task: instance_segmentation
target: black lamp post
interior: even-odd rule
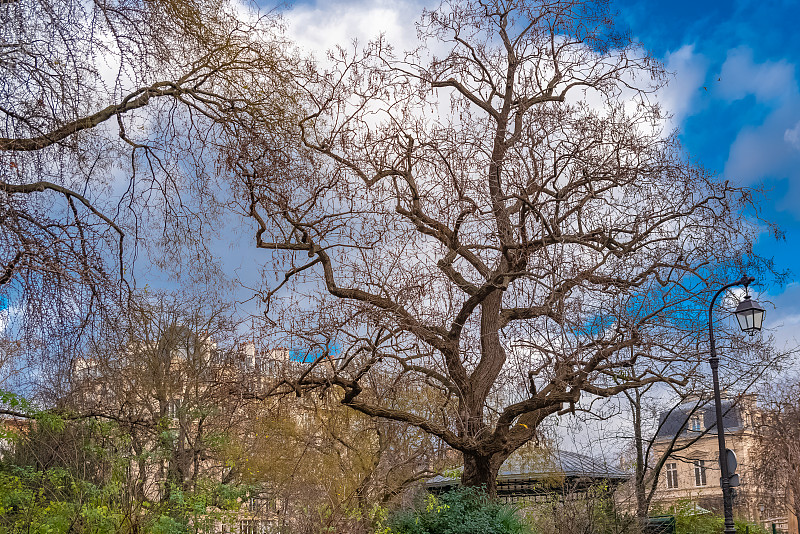
[[[709,332],[711,356],[710,363],[712,371],[716,409],[716,422],[718,437],[724,512],[725,520],[725,534],[735,534],[735,527],[733,518],[731,489],[725,441],[723,419],[718,374],[719,360],[717,356],[713,331],[713,309],[715,301],[722,292],[734,286],[743,285],[746,291],[749,285],[753,282],[754,278],[743,275],[741,279],[724,286],[715,293],[709,306]],[[765,310],[756,301],[752,301],[748,294],[734,312],[741,328],[751,336],[761,329]]]

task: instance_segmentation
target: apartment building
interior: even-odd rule
[[[711,512],[723,515],[723,500],[720,480],[719,449],[714,402],[701,402],[695,397],[675,408],[660,414],[659,427],[652,446],[654,459],[672,451],[662,469],[653,500],[653,507],[667,508],[680,503],[689,503],[698,513]],[[774,524],[776,531],[798,534],[796,518],[788,517],[785,507],[775,504],[775,496],[770,494],[771,488],[761,486],[756,476],[757,431],[760,414],[755,394],[723,401],[723,423],[725,430],[726,447],[736,454],[739,485],[733,489],[733,501],[734,515],[761,524],[771,532]]]

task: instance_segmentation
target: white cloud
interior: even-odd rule
[[[7,300],[4,308],[0,309],[0,336],[10,334],[14,327],[15,320],[19,319],[21,310],[19,306],[12,303],[10,298],[6,297],[9,300]]]
[[[774,295],[767,294],[760,296],[753,295],[767,310],[764,323],[764,330],[775,337],[775,347],[784,350],[800,346],[798,332],[800,332],[800,283],[789,283],[780,294]]]
[[[798,92],[794,66],[786,61],[755,63],[752,50],[745,47],[740,47],[729,51],[718,77],[719,82],[717,94],[726,100],[735,101],[753,94],[759,102],[774,101],[784,101],[790,98]]]
[[[356,2],[338,1],[296,6],[286,12],[284,18],[287,24],[287,33],[305,51],[320,54],[337,46],[348,47],[354,39],[361,43],[365,43],[383,33],[399,52],[416,44],[416,33],[414,24],[421,12],[421,4],[413,1],[377,1],[361,0]]]
[[[787,129],[784,133],[784,140],[790,145],[799,150],[800,150],[800,121],[798,121],[792,129]]]
[[[795,196],[800,190],[797,183],[800,159],[800,92],[795,75],[796,67],[786,61],[755,63],[751,49],[741,47],[730,51],[720,71],[716,94],[730,102],[753,96],[758,104],[767,107],[768,113],[762,123],[743,127],[732,144],[725,167],[725,176],[743,185],[758,183],[766,177],[792,179],[790,186],[790,195]]]
[[[724,175],[742,185],[758,183],[763,179],[770,176],[780,178],[789,177],[797,172],[795,168],[797,151],[785,142],[784,133],[786,131],[785,122],[780,112],[773,112],[762,125],[744,127],[731,145],[728,159],[725,166]]]
[[[666,69],[674,75],[668,85],[659,91],[658,98],[664,109],[672,114],[672,121],[674,126],[679,126],[692,110],[696,111],[696,100],[705,79],[708,67],[708,62],[707,58],[696,52],[693,45],[685,45],[675,51],[669,52],[664,59]]]

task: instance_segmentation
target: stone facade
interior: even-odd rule
[[[673,452],[666,461],[660,475],[652,507],[667,508],[682,501],[689,502],[703,509],[722,515],[723,511],[722,491],[720,481],[719,450],[714,403],[701,404],[695,400],[690,400],[676,409],[661,414],[658,433],[654,441],[652,458],[660,458],[672,445]],[[757,442],[756,427],[760,414],[756,405],[756,396],[750,395],[733,402],[729,400],[723,400],[723,421],[725,429],[726,447],[736,454],[738,466],[736,472],[739,476],[740,485],[733,490],[734,515],[761,524],[771,531],[774,523],[777,531],[798,534],[797,523],[794,517],[788,518],[784,508],[774,509],[770,505],[766,493],[770,489],[761,487],[755,477],[755,458]]]

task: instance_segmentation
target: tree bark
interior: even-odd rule
[[[461,485],[468,487],[479,487],[484,489],[491,499],[497,498],[497,477],[501,466],[507,457],[499,454],[489,455],[474,454],[463,452],[464,468],[461,479]]]
[[[646,495],[645,481],[647,470],[646,460],[644,452],[644,443],[642,432],[641,394],[637,388],[634,392],[635,403],[632,403],[633,413],[634,439],[636,454],[635,479],[636,515],[640,525],[644,527],[649,514],[649,502]]]

